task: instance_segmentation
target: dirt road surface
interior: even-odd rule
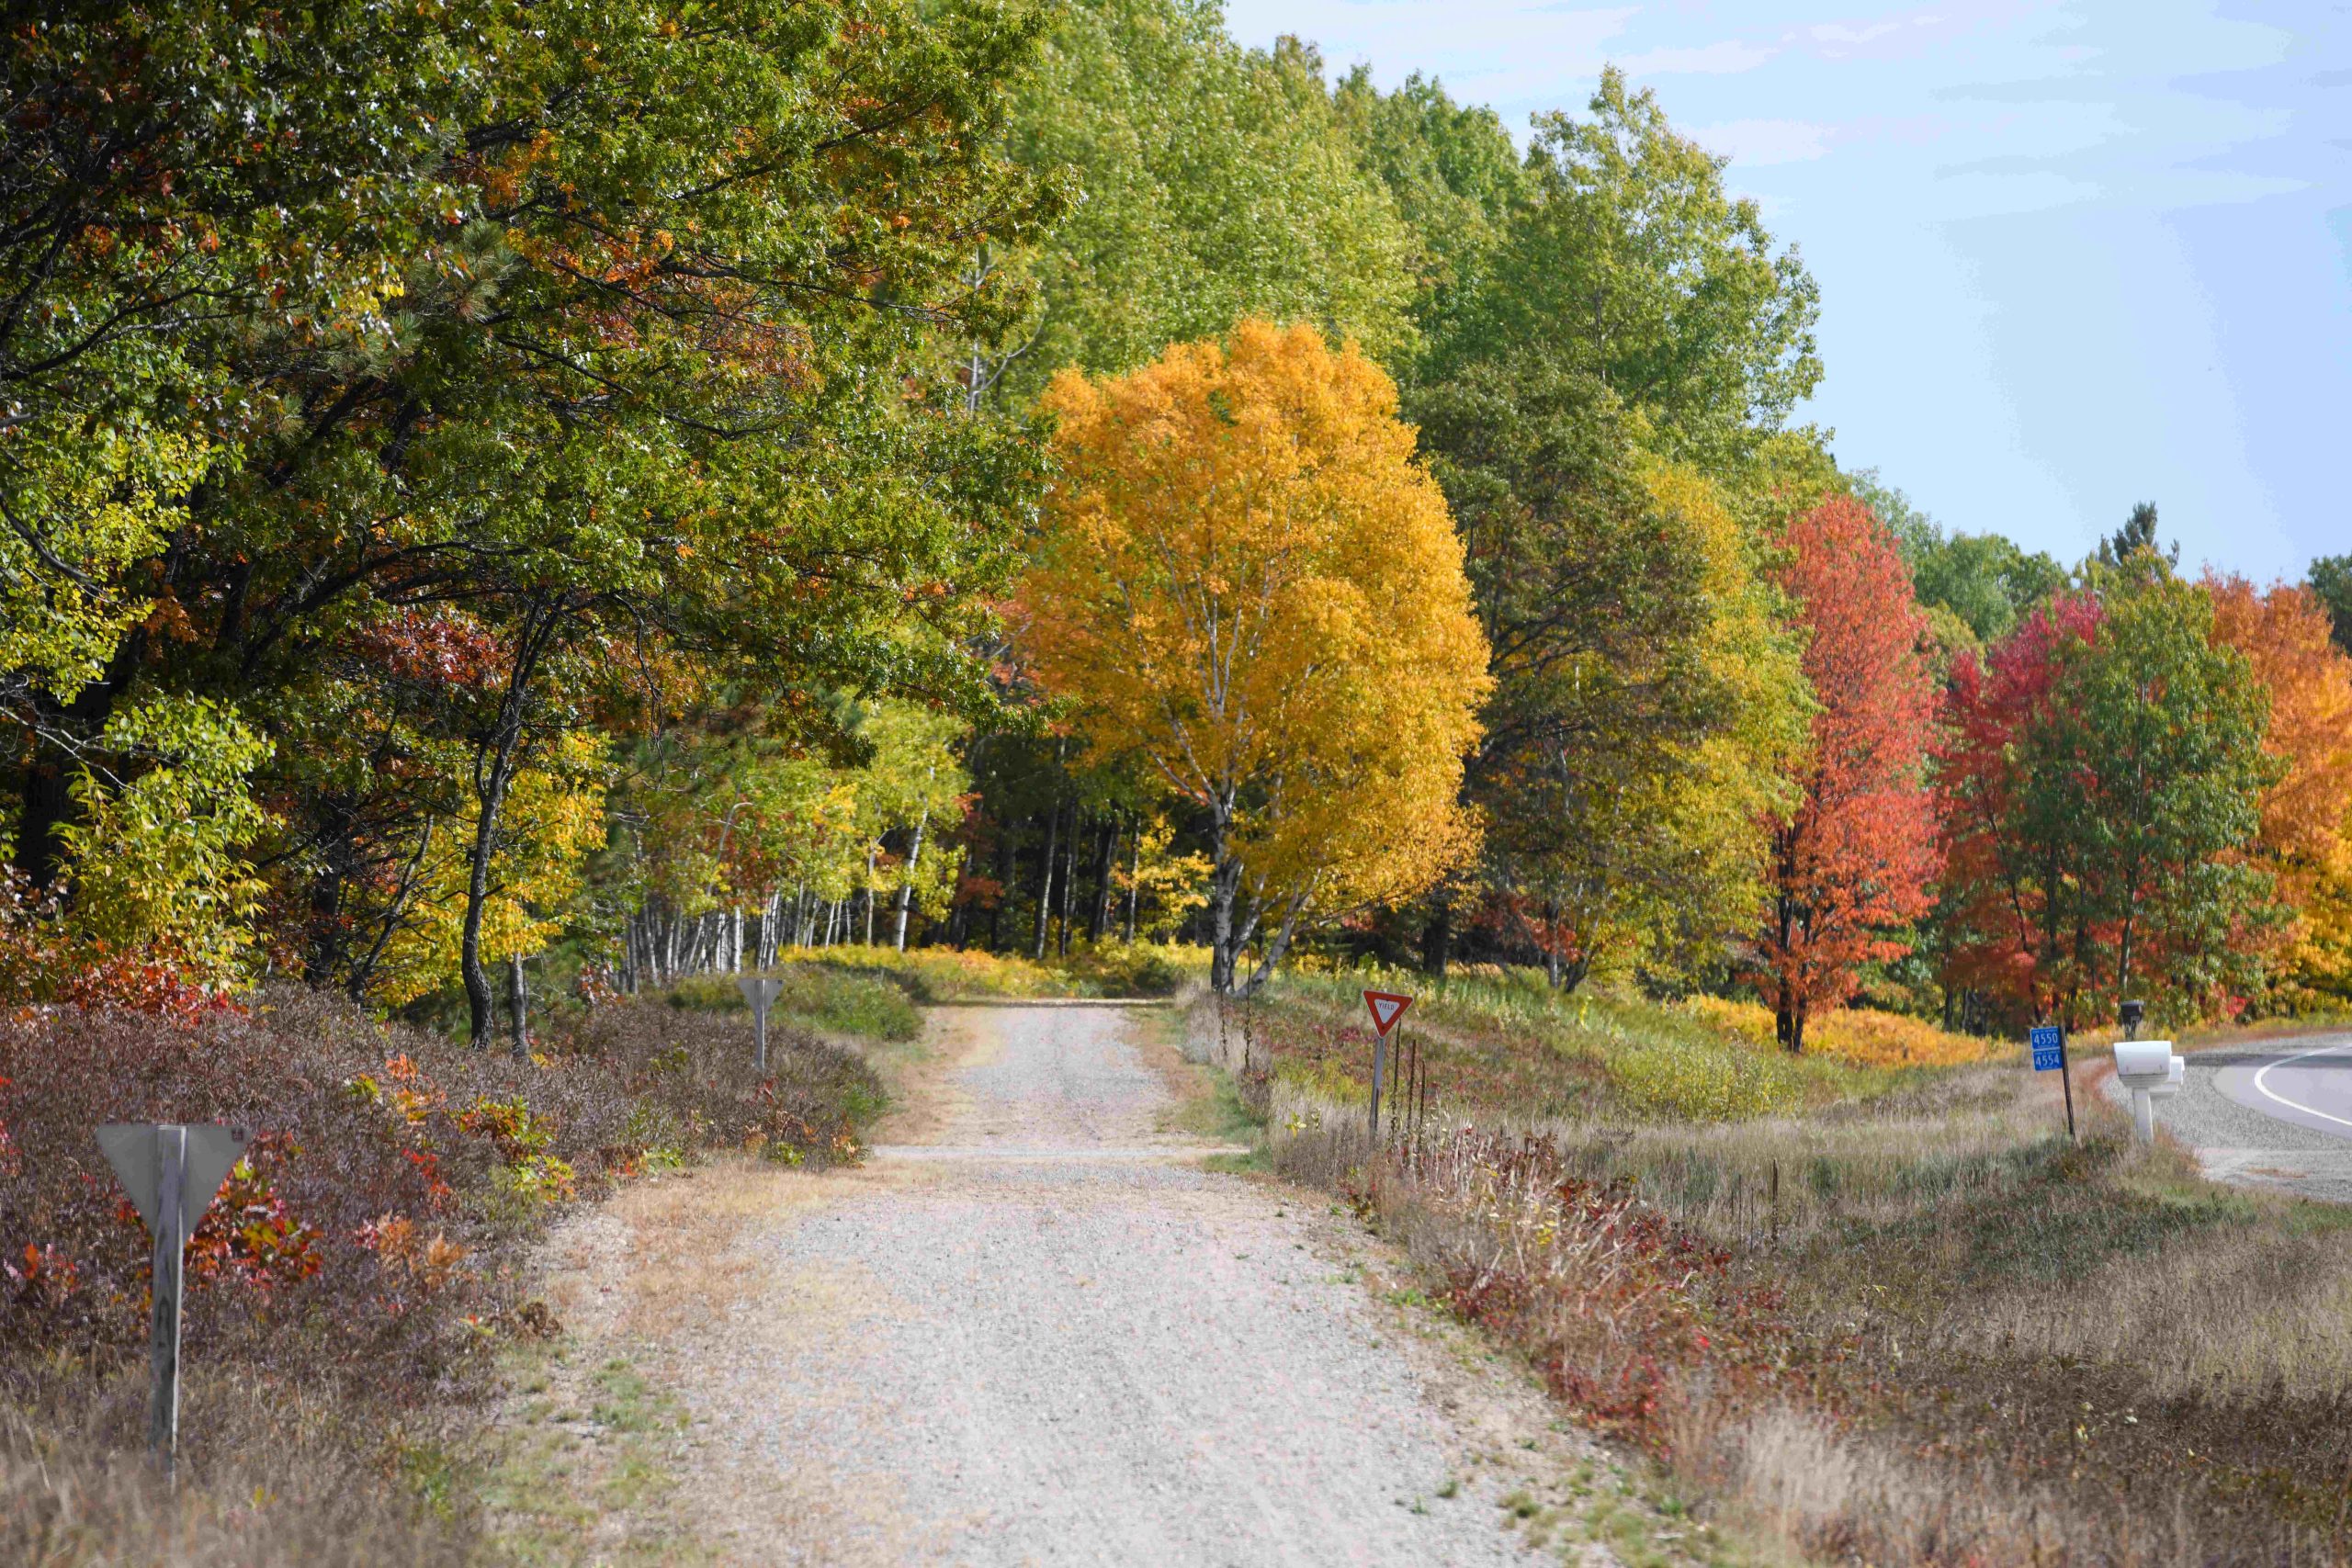
[[[702,1555],[727,1562],[857,1564],[1464,1564],[1613,1561],[1580,1527],[1603,1458],[1557,1421],[1525,1375],[1414,1300],[1398,1259],[1326,1202],[1277,1184],[1204,1168],[1216,1145],[1174,1129],[1187,1074],[1155,1019],[1105,1008],[967,1009],[933,1013],[926,1057],[866,1167],[819,1177],[741,1168],[634,1189],[560,1233],[546,1286],[574,1339],[572,1403],[594,1402],[587,1377],[639,1379],[677,1436],[641,1464],[660,1480],[639,1490]],[[600,1433],[557,1387],[539,1416]]]

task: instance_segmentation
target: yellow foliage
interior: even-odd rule
[[[1810,1017],[1804,1036],[1808,1054],[1833,1057],[1856,1066],[1886,1067],[1964,1066],[2016,1054],[2013,1043],[1951,1032],[1917,1018],[1869,1009],[1839,1009]],[[1682,1004],[1684,1010],[1714,1028],[1760,1049],[1777,1051],[1774,1014],[1758,1003],[1698,996]]]
[[[2282,995],[2294,1005],[2352,998],[2352,658],[2333,643],[2328,613],[2308,588],[2282,584],[2259,593],[2245,579],[2207,577],[2204,586],[2214,605],[2213,637],[2245,654],[2269,693],[2270,715],[2264,749],[2284,767],[2262,799],[2260,841],[2265,860],[2278,875],[2280,897],[2296,913],[2277,964]]]
[[[588,860],[605,842],[605,792],[601,744],[594,735],[575,732],[560,742],[548,764],[518,770],[500,814],[500,845],[492,861],[481,948],[486,964],[542,950],[562,928],[561,911],[582,886]],[[377,1000],[398,1007],[437,987],[458,971],[475,818],[469,815],[439,826],[415,874],[410,913],[389,941],[371,990]]]
[[[1414,896],[1474,851],[1476,827],[1458,805],[1463,756],[1478,736],[1476,711],[1487,687],[1486,645],[1471,610],[1461,545],[1437,486],[1413,460],[1414,433],[1397,421],[1394,383],[1351,346],[1334,354],[1313,329],[1244,321],[1227,344],[1184,344],[1132,375],[1094,383],[1065,372],[1047,393],[1063,477],[1049,500],[1049,528],[1021,590],[1021,646],[1048,690],[1073,699],[1098,756],[1136,755],[1169,791],[1206,809],[1251,908],[1304,916]]]
[[[1808,742],[1813,705],[1796,645],[1783,630],[1777,596],[1757,569],[1747,534],[1713,483],[1686,468],[1651,460],[1643,475],[1657,526],[1677,530],[1703,555],[1709,618],[1697,634],[1697,664],[1726,720],[1699,737],[1665,743],[1655,767],[1624,769],[1606,797],[1582,806],[1586,832],[1577,874],[1546,888],[1600,970],[1638,963],[1657,972],[1685,972],[1716,959],[1724,930],[1745,930],[1763,899],[1762,874],[1771,827],[1794,807],[1796,765]]]

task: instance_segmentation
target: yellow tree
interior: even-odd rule
[[[2310,588],[2281,584],[2261,593],[2243,578],[2208,576],[2204,584],[2214,604],[2213,638],[2244,653],[2270,694],[2270,720],[2264,749],[2286,765],[2261,800],[2260,847],[2278,879],[2281,896],[2295,913],[2278,968],[2281,992],[2293,1004],[2352,998],[2352,658],[2332,642],[2329,612]]]
[[[1261,984],[1305,921],[1420,892],[1475,850],[1475,826],[1458,805],[1463,757],[1476,739],[1488,651],[1472,613],[1460,544],[1437,486],[1413,459],[1414,432],[1397,420],[1394,383],[1351,344],[1335,354],[1314,329],[1246,321],[1226,344],[1180,344],[1136,373],[1096,382],[1065,372],[1046,393],[1060,465],[1043,541],[1020,591],[1022,648],[1046,689],[1072,700],[1098,755],[1138,755],[1163,786],[1206,814],[1212,852],[1208,891],[1216,987],[1234,987],[1238,955],[1263,932],[1263,957],[1249,986]]]

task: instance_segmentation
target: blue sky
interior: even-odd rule
[[[2352,548],[2352,4],[2057,3],[2053,0],[1961,0],[1888,8],[1659,3],[1602,6],[1505,0],[1227,0],[1232,32],[1255,47],[1288,31],[1317,42],[1335,71],[1368,62],[1384,86],[1416,70],[1440,77],[1458,99],[1491,104],[1522,139],[1531,112],[1581,106],[1608,61],[1656,92],[1679,128],[1731,159],[1728,184],[1758,200],[1777,237],[1798,245],[1824,291],[1820,344],[1828,374],[1805,416],[1834,429],[1841,464],[1874,468],[1951,527],[2000,532],[2073,561],[2142,500],[2154,500],[2188,567],[2204,561],[2261,580],[2299,576],[2312,557]]]

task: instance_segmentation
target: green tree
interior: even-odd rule
[[[2224,986],[2247,983],[2259,944],[2246,939],[2273,919],[2271,877],[2252,862],[2263,795],[2280,767],[2263,749],[2269,701],[2245,656],[2214,639],[2212,600],[2157,562],[2154,571],[2093,570],[2090,594],[2063,594],[2028,618],[1981,670],[1973,659],[1955,671],[1938,772],[1950,866],[1945,894],[1955,905],[1954,960],[1962,975],[2010,993],[2034,1016],[2076,1024],[2109,1015],[2105,1004],[2151,980],[2173,994],[2184,1012],[2214,1001]]]
[[[1024,404],[1059,367],[1117,374],[1146,363],[1170,343],[1221,335],[1247,315],[1306,324],[1385,358],[1409,338],[1408,234],[1380,182],[1362,169],[1312,51],[1286,39],[1272,53],[1243,50],[1226,34],[1221,7],[1210,0],[1080,0],[1064,9],[1011,115],[1012,144],[1023,164],[1043,178],[1068,174],[1078,193],[1033,254],[1005,253],[982,261],[992,279],[1035,276],[1042,300],[1010,367],[980,362],[977,378],[1001,378],[1004,396]]]
[[[1362,164],[1385,185],[1409,235],[1407,260],[1415,288],[1410,309],[1421,349],[1454,340],[1464,310],[1479,298],[1527,183],[1516,149],[1498,118],[1488,107],[1456,105],[1437,82],[1416,73],[1394,91],[1384,95],[1372,83],[1369,67],[1358,66],[1333,91],[1334,110],[1357,147]]]
[[[2308,573],[2308,581],[2329,613],[2335,643],[2348,653],[2352,653],[2352,554],[2314,559]]]
[[[1652,94],[1630,92],[1621,73],[1607,69],[1582,120],[1559,112],[1539,116],[1524,171],[1525,186],[1478,302],[1466,310],[1456,339],[1432,355],[1437,377],[1466,359],[1504,357],[1531,345],[1600,383],[1624,405],[1649,417],[1668,451],[1711,457],[1752,444],[1752,433],[1776,429],[1821,377],[1814,342],[1818,290],[1793,249],[1777,252],[1753,201],[1732,198],[1722,186],[1724,161],[1672,130]]]
[[[232,700],[307,748],[280,747],[263,784],[302,813],[269,852],[278,875],[331,884],[372,859],[335,848],[371,812],[308,787],[315,775],[352,779],[349,751],[295,705],[322,660],[414,612],[461,617],[484,649],[465,694],[430,715],[435,740],[459,760],[472,865],[462,964],[479,1038],[490,1006],[478,948],[507,790],[538,749],[582,726],[660,715],[665,685],[720,676],[980,699],[969,649],[1027,479],[1021,431],[964,419],[954,388],[924,373],[940,338],[989,341],[1024,308],[1018,290],[974,288],[960,271],[978,244],[1025,237],[1034,186],[997,153],[1003,84],[1035,41],[1035,21],[983,7],[752,2],[717,15],[582,0],[560,18],[514,0],[478,0],[399,20],[390,74],[312,45],[309,20],[256,9],[215,41],[236,61],[285,62],[290,100],[381,93],[390,131],[361,117],[318,213],[258,265],[250,313],[190,325],[177,341],[232,397],[208,412],[225,458],[183,497],[170,541],[125,573],[163,586],[143,656],[117,656],[58,723],[85,744],[146,687]],[[44,844],[65,814],[28,769],[18,840]],[[296,265],[331,237],[347,237],[365,265]],[[274,235],[281,209],[257,200],[251,221]],[[334,908],[330,885],[299,903]]]
[[[1988,645],[2004,638],[2030,609],[2065,584],[2066,570],[2044,552],[2027,552],[2003,535],[1950,532],[1916,506],[1901,490],[1883,483],[1875,470],[1863,469],[1846,476],[1846,486],[1888,526],[1913,577],[1915,593],[1923,608],[1946,612],[1965,626],[1974,645]]]
[[[2096,558],[2101,565],[2111,567],[2120,566],[2143,551],[2160,555],[2167,565],[2177,566],[2179,550],[2177,541],[2167,550],[2157,543],[2158,512],[2154,502],[2135,502],[2123,525],[2101,540]]]
[[[1495,685],[1465,775],[1466,797],[1489,821],[1485,871],[1487,897],[1510,942],[1540,953],[1557,984],[1576,985],[1599,958],[1636,956],[1676,968],[1720,931],[1743,925],[1757,898],[1764,819],[1792,803],[1781,775],[1803,743],[1809,709],[1794,642],[1779,629],[1779,599],[1758,576],[1756,553],[1712,486],[1644,455],[1641,425],[1592,376],[1531,355],[1510,366],[1471,366],[1419,399],[1420,433],[1464,535],[1466,570],[1491,655]],[[1441,962],[1450,911],[1439,908],[1430,957]]]

